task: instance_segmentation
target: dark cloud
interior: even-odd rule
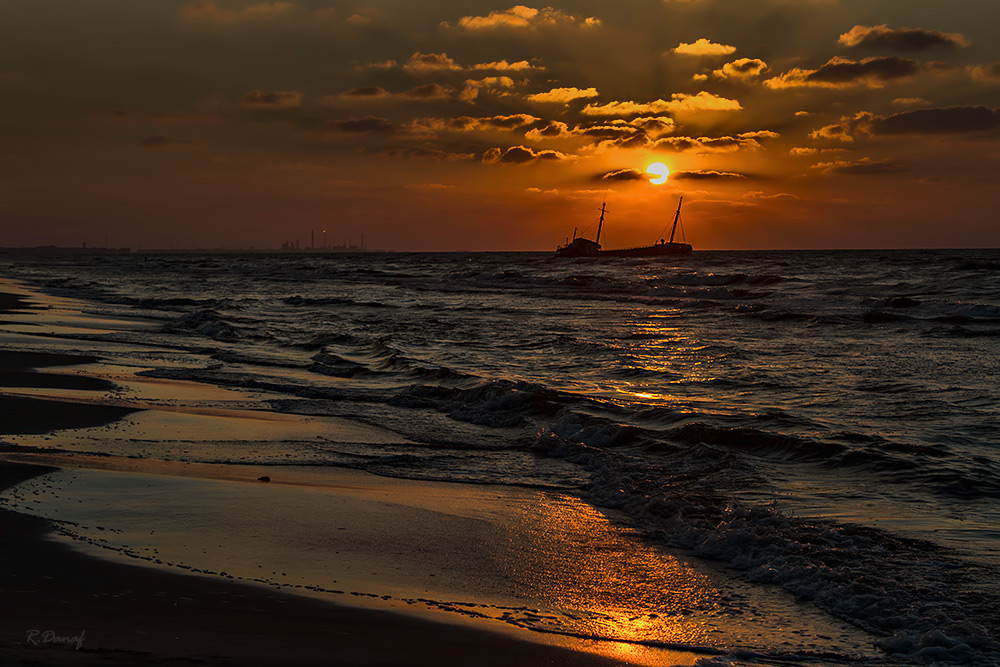
[[[373,98],[386,96],[390,93],[384,89],[378,86],[372,86],[368,87],[355,88],[342,94],[346,97]]]
[[[821,128],[813,132],[811,136],[818,139],[835,139],[843,141],[851,141],[860,133],[877,136],[894,135],[928,135],[971,134],[988,132],[1000,129],[1000,110],[977,106],[918,109],[885,116],[876,115],[869,112],[861,112],[852,117],[845,117],[838,123]]]
[[[526,137],[537,140],[544,138],[559,138],[567,135],[569,131],[566,123],[559,121],[548,121],[532,129]]]
[[[663,149],[678,152],[693,151],[697,150],[711,152],[727,152],[741,150],[757,150],[762,148],[760,139],[775,139],[779,137],[777,133],[769,131],[755,131],[740,134],[736,136],[706,137],[693,138],[688,136],[662,138],[653,143],[653,148],[657,150]]]
[[[835,83],[849,83],[863,79],[876,79],[882,81],[886,81],[914,75],[919,71],[919,65],[916,61],[895,56],[877,58],[867,58],[859,62],[850,61],[845,59],[833,59],[807,76],[806,80],[812,82]]]
[[[979,107],[957,107],[922,109],[903,112],[884,117],[873,116],[868,126],[870,132],[877,135],[904,134],[945,134],[988,131],[1000,128],[1000,109],[993,109]]]
[[[352,119],[341,121],[331,121],[326,124],[326,129],[349,133],[361,133],[388,134],[394,132],[394,127],[391,122],[383,118],[372,116],[368,116],[360,119]]]
[[[669,177],[673,180],[744,180],[749,177],[744,174],[729,172],[724,172],[709,170],[698,170],[696,171],[682,171],[672,172]]]
[[[413,99],[425,100],[432,99],[439,99],[448,96],[448,90],[436,83],[417,86],[404,93],[403,96]]]
[[[557,161],[567,159],[568,155],[552,150],[546,150],[536,151],[526,146],[514,146],[504,150],[497,148],[487,149],[482,158],[483,162],[489,164],[501,163],[506,164],[527,164],[538,160],[549,161]]]
[[[594,180],[603,181],[633,181],[642,180],[646,177],[641,172],[635,169],[627,168],[595,175]]]
[[[432,147],[414,147],[412,148],[399,148],[387,150],[382,152],[383,155],[400,158],[428,159],[442,161],[469,160],[475,159],[475,154],[450,152]]]
[[[500,162],[505,163],[521,164],[533,161],[536,157],[535,153],[529,148],[522,146],[514,146],[501,153]]]
[[[724,65],[719,69],[713,71],[713,75],[718,78],[725,79],[729,79],[748,80],[756,77],[770,68],[763,60],[755,58],[741,58]]]
[[[602,125],[598,126],[579,127],[574,130],[574,134],[592,138],[605,139],[617,139],[630,138],[638,134],[645,135],[641,130],[627,125]]]
[[[287,108],[300,106],[303,95],[299,92],[295,91],[277,91],[268,93],[264,93],[260,91],[254,90],[244,96],[241,102],[246,106],[260,108]]]
[[[949,47],[966,46],[967,42],[961,34],[945,33],[935,30],[914,29],[910,28],[892,29],[885,24],[876,26],[868,26],[856,25],[848,32],[840,35],[838,42],[848,47],[862,47],[883,48],[904,51],[922,50],[937,47]]]
[[[813,70],[795,68],[779,76],[766,81],[765,85],[772,88],[807,87],[824,87],[839,88],[857,85],[879,86],[885,83],[915,75],[920,71],[920,65],[917,61],[896,56],[867,58],[857,62],[836,56],[817,69]]]
[[[539,122],[539,118],[526,114],[516,114],[512,115],[501,115],[489,117],[476,117],[462,116],[454,118],[447,122],[447,128],[465,131],[491,129],[514,130],[533,125]]]

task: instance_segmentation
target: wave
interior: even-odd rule
[[[752,581],[779,585],[799,597],[882,638],[879,644],[896,658],[923,662],[929,646],[934,648],[935,660],[985,664],[1000,656],[1000,642],[984,622],[996,623],[992,596],[969,591],[978,571],[931,543],[898,538],[882,530],[818,520],[802,520],[782,514],[772,506],[736,503],[728,493],[746,482],[746,473],[731,469],[732,459],[716,457],[669,457],[662,464],[640,463],[546,432],[541,434],[534,448],[541,454],[575,460],[592,472],[587,496],[595,504],[625,512],[655,541],[722,562],[742,572]],[[757,447],[797,450],[800,444],[783,438],[757,437]],[[711,439],[730,441],[731,437],[711,431]],[[957,590],[967,591],[960,602],[956,601]]]

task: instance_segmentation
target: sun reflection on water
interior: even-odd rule
[[[670,554],[656,550],[631,533],[612,523],[606,515],[570,496],[556,496],[524,515],[522,531],[545,533],[545,538],[533,542],[547,546],[545,550],[522,550],[510,565],[510,580],[521,589],[515,593],[541,595],[548,609],[539,611],[531,621],[536,626],[629,642],[661,642],[671,644],[705,645],[711,630],[698,618],[716,611],[718,592],[707,577]],[[628,649],[618,646],[612,650],[619,652]]]

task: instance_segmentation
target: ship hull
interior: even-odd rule
[[[628,257],[651,257],[668,256],[689,255],[692,251],[692,245],[684,243],[661,243],[648,246],[630,248],[602,250],[598,251],[597,256]]]

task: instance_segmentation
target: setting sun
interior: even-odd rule
[[[654,162],[647,167],[646,172],[653,175],[657,178],[651,178],[650,183],[657,185],[663,184],[667,181],[670,170],[663,162]]]

